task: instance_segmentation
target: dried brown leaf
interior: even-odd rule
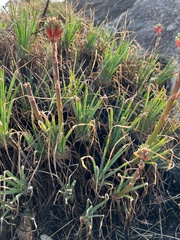
[[[31,222],[27,216],[22,216],[21,218],[21,222],[17,230],[17,235],[19,239],[20,240],[31,240],[33,239],[32,226]]]

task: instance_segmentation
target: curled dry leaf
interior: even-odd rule
[[[20,240],[30,240],[34,239],[31,237],[33,236],[32,231],[32,225],[28,217],[27,216],[23,216],[22,215],[20,224],[17,230],[17,235],[19,239]]]

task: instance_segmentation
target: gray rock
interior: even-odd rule
[[[77,6],[78,10],[79,9],[86,7],[87,11],[90,9],[92,9],[95,14],[95,21],[101,23],[107,16],[110,21],[111,21],[119,17],[123,12],[127,11],[127,9],[131,8],[136,1],[136,0],[94,0],[74,0],[71,2],[79,4]]]

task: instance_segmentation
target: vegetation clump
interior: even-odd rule
[[[175,73],[176,62],[172,59],[167,60],[166,66],[162,64],[155,48],[151,53],[143,52],[127,31],[121,32],[117,30],[113,32],[101,26],[95,26],[92,19],[86,19],[83,12],[76,12],[67,0],[63,3],[38,1],[17,1],[17,5],[11,0],[5,11],[2,9],[0,27],[0,181],[0,207],[1,225],[0,239],[13,239],[26,240],[37,239],[46,234],[56,239],[139,239],[140,235],[145,232],[132,227],[143,222],[142,219],[148,218],[149,201],[165,193],[163,181],[163,172],[171,169],[178,160],[175,153],[179,145],[179,139],[177,131],[179,127],[179,122],[176,116],[180,110],[177,101],[179,96],[180,78],[180,73]],[[175,74],[177,78],[172,93],[167,93],[165,85]],[[174,212],[178,206],[178,200],[174,199],[176,206]],[[156,42],[160,44],[159,33]],[[154,236],[159,236],[157,231]],[[166,212],[166,206],[162,210]]]

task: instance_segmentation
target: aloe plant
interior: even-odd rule
[[[62,183],[59,179],[59,183],[61,187],[61,190],[59,190],[56,196],[56,198],[54,202],[55,202],[59,194],[61,194],[63,196],[65,203],[65,205],[68,205],[68,201],[73,199],[74,195],[74,190],[75,192],[74,188],[76,184],[76,180],[74,178],[73,182],[71,179],[72,177],[72,173],[68,178],[67,182],[66,184]]]
[[[31,51],[31,47],[34,42],[36,39],[37,35],[35,34],[37,30],[38,24],[38,19],[39,13],[36,9],[32,8],[28,5],[23,10],[21,9],[16,8],[16,6],[15,5],[11,5],[12,20],[14,28],[15,33],[17,37],[17,41],[16,46],[17,44],[18,53],[22,61],[23,60],[29,59],[27,57]]]
[[[95,117],[95,115],[101,104],[102,104],[103,98],[99,98],[99,92],[98,90],[95,94],[91,93],[87,86],[85,86],[85,89],[83,98],[81,99],[78,97],[74,96],[73,100],[72,101],[72,107],[76,118],[76,122],[77,126],[75,130],[77,140],[79,138],[85,137],[83,138],[87,139],[89,138],[88,134],[90,133],[90,129],[92,128],[94,124],[93,124]]]
[[[19,199],[24,195],[28,193],[28,192],[32,194],[33,189],[31,185],[27,182],[24,170],[24,166],[21,166],[19,174],[19,178],[9,171],[8,170],[4,172],[4,175],[0,175],[0,195],[4,197],[0,199],[0,204],[1,202],[0,208],[3,212],[1,219],[2,220],[6,217],[10,217],[14,219],[15,215],[13,215],[14,211],[17,216],[19,209]]]
[[[45,30],[49,40],[50,40],[52,48],[52,61],[53,71],[54,87],[56,95],[55,96],[56,103],[58,116],[58,123],[56,126],[55,118],[56,117],[52,116],[52,120],[50,122],[45,114],[42,115],[39,110],[32,92],[30,83],[27,83],[24,85],[27,91],[29,102],[30,102],[32,111],[36,118],[41,129],[45,134],[45,138],[44,141],[47,142],[47,138],[49,135],[49,138],[50,146],[57,150],[57,152],[62,153],[65,151],[66,138],[64,135],[64,127],[63,110],[63,106],[61,94],[61,90],[59,78],[58,60],[57,55],[57,42],[60,37],[61,37],[63,30],[60,21],[58,21],[55,17],[47,19]],[[28,136],[27,140],[32,140],[32,138]]]
[[[18,91],[18,87],[15,86],[16,79],[14,75],[9,83],[9,87],[5,85],[5,78],[4,71],[2,70],[0,70],[0,141],[1,143],[8,139],[10,132],[9,125],[11,117],[13,105],[15,98],[16,95]]]
[[[63,41],[66,49],[68,49],[73,42],[76,36],[76,32],[77,33],[81,26],[80,22],[79,21],[75,16],[71,15],[71,17],[67,17],[64,30],[64,34]]]
[[[147,91],[144,95],[144,100],[141,110],[140,109],[136,111],[140,111],[140,112],[141,118],[138,124],[138,130],[144,133],[145,133],[149,134],[152,130],[154,126],[155,122],[155,118],[156,120],[160,115],[166,104],[166,91],[163,87],[161,90],[157,90],[157,88],[153,87],[155,86],[151,84],[147,87]]]
[[[109,115],[108,123],[111,133],[109,141],[110,141],[109,146],[109,151],[115,146],[116,149],[122,146],[123,140],[123,136],[126,136],[131,130],[135,130],[137,128],[142,117],[141,115],[136,115],[137,108],[139,107],[139,102],[135,103],[135,96],[131,98],[125,100],[125,96],[122,96],[120,100],[115,104],[118,105],[114,108],[110,108],[109,110],[108,117]],[[120,139],[122,140],[120,142],[119,138]]]
[[[94,29],[93,25],[90,25],[90,27],[87,37],[87,43],[85,48],[86,48],[87,53],[89,53],[97,43],[98,40],[101,34],[101,27],[95,28]]]
[[[86,205],[86,209],[85,214],[80,217],[80,219],[81,225],[80,230],[84,224],[86,225],[87,229],[88,229],[87,234],[89,237],[92,233],[93,223],[93,218],[101,218],[101,222],[103,221],[104,215],[100,214],[97,214],[96,212],[105,205],[106,205],[106,204],[109,199],[109,195],[107,194],[106,194],[103,201],[94,206],[92,204],[90,200],[91,199],[87,199]],[[102,226],[102,223],[99,225]]]
[[[113,75],[117,69],[120,63],[121,63],[125,62],[128,55],[129,49],[132,43],[127,40],[121,39],[120,38],[119,45],[115,51],[115,41],[112,41],[109,48],[106,48],[105,50],[103,59],[100,73],[99,78],[102,84],[103,84],[107,85],[111,83],[111,80]]]

